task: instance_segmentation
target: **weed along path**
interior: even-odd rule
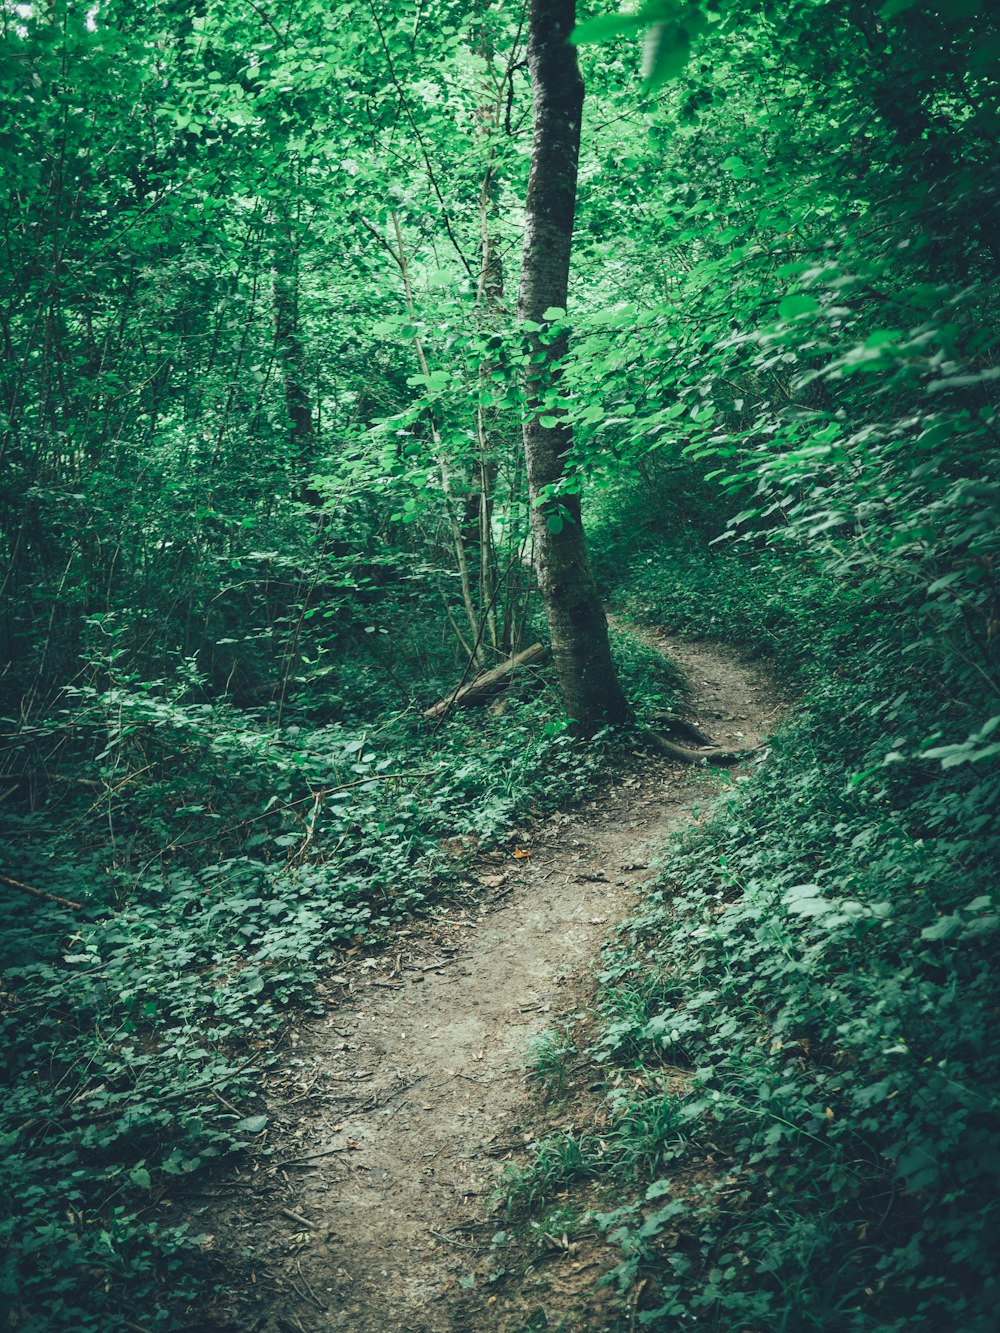
[[[506,850],[481,859],[475,868],[481,894],[396,937],[393,945],[329,981],[328,1014],[289,1035],[289,1058],[267,1086],[273,1156],[243,1178],[244,1186],[194,1208],[193,1227],[214,1232],[216,1249],[250,1251],[252,1268],[219,1308],[220,1326],[258,1331],[346,1329],[353,1333],[454,1333],[515,1328],[482,1277],[490,1237],[504,1223],[489,1213],[491,1195],[505,1160],[524,1149],[530,1092],[525,1064],[534,1038],[587,1000],[602,944],[633,905],[657,844],[718,782],[704,770],[639,755],[578,810],[554,816]],[[764,670],[724,646],[675,642],[647,634],[683,667],[691,686],[690,712],[721,746],[758,746],[772,728],[780,704]],[[597,1267],[579,1279],[592,1282]]]

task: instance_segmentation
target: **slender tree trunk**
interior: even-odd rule
[[[446,514],[456,558],[463,601],[470,627],[472,648],[469,650],[477,667],[484,665],[478,618],[473,599],[470,569],[457,504],[454,497],[450,469],[437,425],[432,415],[429,423],[439,471]],[[407,311],[412,323],[416,323],[416,309],[402,234],[397,215],[394,211],[391,215],[396,241],[396,250],[389,249],[399,268],[403,283]],[[413,342],[421,372],[425,378],[429,376],[430,370],[420,333],[414,333]],[[460,643],[466,647],[463,637],[458,635]]]
[[[322,499],[308,480],[315,466],[316,438],[312,405],[306,384],[307,374],[305,352],[301,337],[299,321],[298,252],[292,233],[292,222],[286,221],[287,234],[280,236],[276,250],[273,277],[274,329],[276,354],[282,371],[288,438],[294,467],[297,475],[299,500],[317,510],[322,507]]]
[[[480,610],[485,619],[491,647],[499,652],[501,646],[497,623],[496,602],[499,575],[492,531],[494,495],[499,468],[489,436],[485,411],[481,400],[476,409],[476,434],[478,453],[473,477],[468,529],[473,534],[470,546],[478,551]],[[482,181],[479,206],[480,224],[480,270],[477,298],[480,330],[503,323],[502,303],[504,294],[502,257],[490,229],[496,195],[492,151]],[[499,124],[499,105],[495,103],[481,109],[480,122],[496,131]],[[484,386],[493,367],[491,359],[486,357],[480,366],[480,387]],[[488,61],[490,52],[484,48],[480,54]]]
[[[293,275],[275,268],[273,293],[275,322],[275,340],[281,362],[289,440],[296,460],[304,467],[312,464],[313,428],[313,416],[308,390],[304,383],[304,351],[299,331],[297,286]]]
[[[532,360],[528,380],[523,435],[530,496],[536,572],[549,626],[552,654],[566,710],[581,730],[590,734],[605,724],[626,722],[631,714],[616,676],[610,654],[606,618],[599,599],[586,548],[578,495],[563,495],[553,502],[546,491],[561,480],[572,441],[572,428],[560,422],[553,426],[541,425],[543,396],[558,380],[558,364],[568,348],[565,334],[546,344],[532,334],[532,353],[546,352],[543,362]],[[528,59],[534,105],[534,134],[526,210],[526,225],[519,305],[519,318],[540,323],[549,307],[566,307],[584,87],[575,50],[567,41],[575,20],[575,0],[530,0]]]

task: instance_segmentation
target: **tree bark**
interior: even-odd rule
[[[536,332],[530,336],[532,358],[529,365],[523,439],[529,486],[536,572],[549,627],[553,661],[567,713],[584,733],[630,720],[630,710],[617,680],[610,653],[606,618],[599,599],[586,548],[578,494],[550,498],[548,488],[561,482],[573,432],[565,422],[543,427],[541,420],[557,410],[542,404],[558,384],[558,366],[569,345],[565,333],[544,344]],[[541,323],[549,307],[566,308],[584,87],[574,47],[567,42],[575,21],[575,0],[530,0],[528,59],[534,106],[534,133],[526,208],[526,225],[518,312],[521,319]]]

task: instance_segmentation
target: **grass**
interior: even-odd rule
[[[530,1212],[552,1199],[554,1193],[572,1181],[598,1175],[602,1169],[600,1164],[601,1148],[595,1137],[566,1131],[552,1131],[528,1146],[529,1161],[526,1166],[509,1166],[499,1187],[509,1215],[522,1211]]]
[[[557,1097],[563,1090],[567,1079],[569,1063],[577,1056],[577,1047],[572,1034],[564,1030],[549,1029],[532,1038],[528,1045],[526,1063],[529,1076],[542,1090],[546,1097]]]

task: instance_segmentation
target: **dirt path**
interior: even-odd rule
[[[485,1297],[464,1289],[461,1280],[470,1270],[468,1249],[480,1226],[487,1237],[499,1224],[483,1222],[502,1156],[521,1144],[529,1041],[575,1004],[583,978],[590,978],[602,944],[633,903],[656,845],[715,781],[703,772],[644,756],[580,809],[553,817],[514,848],[481,861],[477,871],[487,899],[444,912],[425,928],[401,934],[392,950],[360,964],[355,975],[334,979],[328,1016],[297,1033],[282,1086],[270,1087],[275,1162],[246,1179],[246,1198],[207,1202],[193,1224],[217,1230],[219,1248],[247,1246],[254,1256],[252,1279],[227,1310],[239,1330],[348,1330],[352,1333],[491,1333],[502,1328]],[[692,687],[691,712],[720,744],[756,746],[772,728],[779,705],[765,671],[724,646],[674,642],[651,633],[648,638],[682,666]]]

